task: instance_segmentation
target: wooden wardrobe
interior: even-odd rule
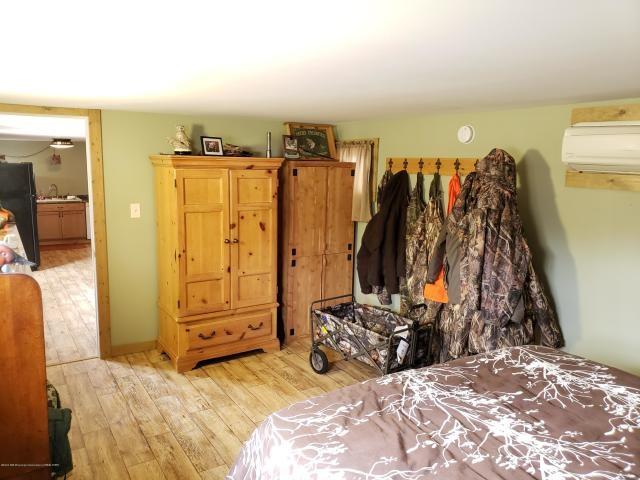
[[[309,335],[309,308],[312,301],[353,293],[353,267],[355,243],[354,236],[355,226],[351,219],[355,164],[330,161],[295,160],[286,162],[280,173],[281,185],[281,235],[280,304],[286,342],[293,337]]]
[[[156,155],[150,157],[154,166],[157,224],[157,244],[159,327],[158,347],[168,354],[179,373],[193,368],[198,361],[256,349],[273,351],[280,349],[277,335],[277,240],[278,170],[283,158],[264,158]]]

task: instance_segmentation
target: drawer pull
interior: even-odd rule
[[[231,243],[230,242],[230,240],[228,239],[224,239],[224,243],[227,244]]]
[[[230,331],[226,329],[224,329],[225,334],[228,335],[233,335],[233,332]]]
[[[198,337],[204,340],[206,340],[210,339],[214,337],[216,333],[213,329],[210,335],[206,335],[202,333],[200,333],[199,332]]]
[[[261,329],[264,325],[263,321],[262,323],[261,321],[260,323],[257,327],[252,325],[253,324],[249,324],[248,327],[251,330],[257,330]]]

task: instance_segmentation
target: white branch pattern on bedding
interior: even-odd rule
[[[618,480],[637,478],[637,452],[630,451],[626,435],[637,435],[640,428],[640,390],[617,382],[607,367],[556,350],[516,347],[488,353],[449,365],[435,366],[393,374],[365,382],[357,387],[365,391],[374,390],[382,392],[375,402],[376,407],[362,400],[326,402],[332,395],[302,402],[269,416],[244,446],[229,477],[236,479],[357,479],[378,480],[397,479],[410,480],[424,478],[430,473],[439,478],[466,478],[446,475],[457,468],[473,469],[488,462],[499,469],[504,478],[511,478],[509,472],[520,471],[536,478],[555,480],[593,479]],[[609,430],[601,432],[604,438],[585,438],[579,428],[559,430],[542,415],[540,407],[548,404],[564,409],[570,406],[607,412]],[[370,435],[387,436],[390,443],[397,438],[389,423],[415,432],[402,438],[402,455],[378,456],[367,462],[348,460],[359,456],[356,443],[348,437],[363,428],[363,443]],[[480,369],[489,369],[494,376],[512,375],[522,377],[513,391],[486,390],[479,385],[476,378]],[[494,377],[498,384],[507,386],[513,384]],[[423,453],[428,449],[438,452],[427,457]]]

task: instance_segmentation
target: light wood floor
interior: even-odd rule
[[[41,267],[33,274],[42,289],[45,330],[45,346],[47,365],[55,364],[91,358],[98,355],[95,303],[94,268],[90,245],[80,245],[53,249],[49,247],[41,250]]]
[[[183,374],[178,374],[173,370],[167,357],[154,350],[105,360],[95,359],[47,367],[48,378],[58,389],[63,405],[74,410],[70,437],[75,467],[70,478],[85,479],[222,479],[228,472],[242,444],[267,415],[292,403],[376,376],[374,370],[359,362],[335,361],[327,374],[317,375],[311,369],[308,362],[309,342],[300,340],[277,353],[256,352],[215,362]]]

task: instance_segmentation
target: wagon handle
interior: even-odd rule
[[[325,298],[313,301],[310,305],[309,310],[309,319],[310,331],[309,329],[311,344],[311,349],[312,353],[316,346],[314,336],[314,306],[322,303],[326,301],[336,300],[343,298],[350,298],[353,303],[355,298],[353,294],[347,294],[345,295],[337,296],[333,297]]]

